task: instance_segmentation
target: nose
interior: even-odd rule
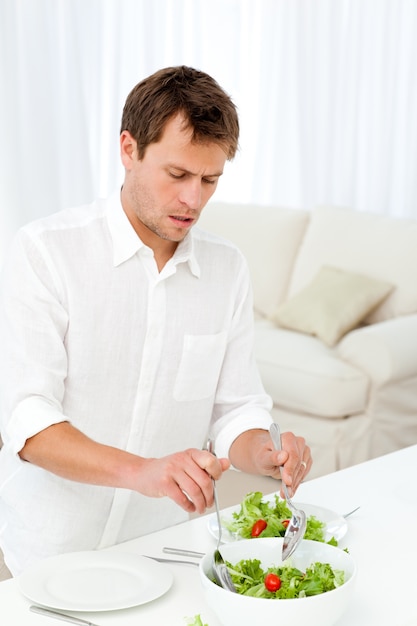
[[[189,209],[197,210],[201,208],[202,200],[202,185],[200,180],[196,179],[189,179],[182,185],[180,193],[179,198],[182,204],[185,204]]]

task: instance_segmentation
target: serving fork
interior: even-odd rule
[[[303,538],[306,530],[307,522],[307,517],[304,511],[296,508],[293,504],[289,496],[287,486],[282,478],[282,487],[285,497],[286,503],[292,514],[291,519],[286,529],[283,542],[282,551],[282,561],[286,560],[296,549]],[[280,429],[277,423],[272,423],[270,429],[270,434],[276,450],[281,450],[282,448]]]

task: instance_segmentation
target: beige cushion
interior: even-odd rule
[[[416,278],[417,256],[417,220],[397,218],[337,207],[320,207],[311,212],[311,220],[295,263],[288,294],[292,296],[310,283],[320,267],[327,265],[341,268],[388,282],[397,286],[383,303],[367,316],[366,323],[371,323],[417,312],[417,282]]]
[[[388,283],[359,274],[345,271],[337,268],[325,266],[321,268],[310,284],[280,306],[271,318],[277,324],[285,328],[317,336],[328,346],[334,346],[346,332],[358,326],[361,322],[392,290],[393,286]]]

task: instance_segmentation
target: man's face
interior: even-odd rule
[[[143,160],[138,160],[135,140],[126,130],[121,134],[121,151],[126,173],[122,194],[123,207],[131,223],[145,244],[153,248],[161,244],[161,240],[179,243],[198,219],[202,210],[216,189],[219,177],[223,172],[226,154],[217,143],[191,143],[191,130],[182,128],[182,117],[178,115],[169,121],[159,142],[150,144],[147,148]]]

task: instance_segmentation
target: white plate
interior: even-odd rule
[[[78,611],[102,611],[122,609],[146,603],[159,597],[168,591],[173,581],[173,576],[170,570],[163,565],[148,558],[128,553],[118,553],[111,551],[85,551],[60,555],[48,558],[27,569],[17,579],[21,592],[29,599],[38,604],[55,609]]]
[[[314,505],[294,502],[295,506],[305,511],[307,517],[314,515],[319,521],[324,522],[326,526],[325,535],[325,540],[328,541],[333,537],[338,541],[346,534],[348,526],[345,518],[330,510]],[[208,517],[208,528],[210,533],[218,540],[218,526],[216,514],[213,514]],[[234,542],[243,538],[230,532],[224,526],[222,529],[222,542],[227,543]],[[240,512],[240,504],[228,511],[227,518],[223,516],[223,520],[232,521],[232,512]]]

